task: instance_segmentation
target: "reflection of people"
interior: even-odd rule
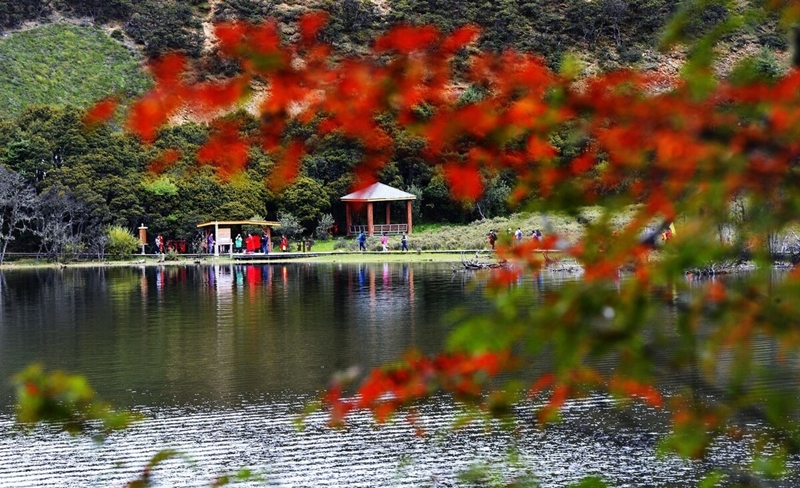
[[[288,251],[288,240],[286,236],[282,236],[280,246],[281,251],[286,252]]]
[[[407,236],[405,232],[404,232],[401,238],[401,251],[408,251],[407,240]]]
[[[382,234],[381,239],[382,251],[384,252],[388,251],[388,238],[385,234]]]
[[[362,251],[366,251],[366,236],[362,230],[357,239],[359,248],[359,252]]]

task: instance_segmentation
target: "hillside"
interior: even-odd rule
[[[112,94],[127,98],[143,93],[150,83],[139,57],[96,27],[57,23],[19,32],[9,36],[0,43],[0,116],[18,115],[24,107],[34,104],[67,105],[86,106],[105,96]]]
[[[310,9],[326,10],[331,18],[321,37],[343,55],[366,54],[372,41],[390,27],[401,23],[433,25],[446,32],[467,23],[480,25],[483,33],[476,47],[498,51],[509,48],[541,55],[555,69],[567,51],[579,57],[585,75],[626,66],[675,74],[681,67],[683,56],[680,51],[658,52],[658,34],[682,3],[665,0],[601,0],[593,3],[585,0],[499,0],[490,4],[476,0],[320,0],[216,0],[164,1],[24,0],[0,3],[0,117],[18,115],[20,108],[32,103],[85,106],[89,101],[108,94],[133,95],[140,93],[147,82],[136,72],[142,61],[176,49],[198,60],[205,71],[222,77],[236,69],[216,56],[211,28],[213,22],[237,20],[257,22],[269,17],[278,21],[286,40],[294,40],[296,19]],[[752,55],[769,65],[781,66],[788,45],[775,20],[768,18],[744,27],[726,42],[719,65],[720,73],[726,75],[741,58]],[[726,20],[726,9],[711,4],[695,15],[685,28],[689,36],[697,35]]]

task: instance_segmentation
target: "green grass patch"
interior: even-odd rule
[[[66,24],[52,24],[25,31],[16,32],[0,40],[0,118],[9,118],[19,115],[26,106],[37,104],[88,107],[98,100],[111,95],[126,99],[143,93],[150,86],[151,81],[141,68],[141,57],[95,27],[83,27]]]

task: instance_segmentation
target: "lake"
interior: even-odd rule
[[[365,414],[356,415],[344,430],[328,429],[323,414],[313,414],[302,431],[293,420],[325,387],[333,374],[356,364],[363,370],[395,359],[411,347],[430,353],[441,349],[449,329],[448,312],[459,305],[476,313],[489,308],[482,292],[489,275],[485,273],[454,273],[448,264],[338,264],[109,267],[0,271],[0,377],[9,378],[32,362],[41,362],[48,368],[83,373],[104,401],[145,413],[148,419],[98,445],[86,437],[71,437],[44,426],[24,435],[13,427],[13,394],[7,381],[0,388],[0,487],[120,486],[133,479],[157,450],[171,447],[186,454],[186,458],[169,461],[154,471],[155,486],[208,486],[215,476],[247,467],[261,474],[263,486],[460,486],[458,475],[476,465],[485,465],[506,477],[533,474],[542,486],[564,486],[590,475],[601,476],[614,486],[696,486],[708,465],[655,454],[657,440],[665,431],[665,419],[641,405],[621,413],[607,396],[593,396],[566,404],[563,422],[543,429],[535,425],[532,405],[519,406],[517,427],[513,432],[473,425],[456,431],[449,429],[458,414],[449,398],[441,397],[421,405],[419,422],[428,434],[421,436],[403,420],[379,427]],[[751,451],[748,439],[713,446],[711,463],[736,464],[748,461]],[[532,283],[531,306],[537,306],[541,291],[578,278],[570,274],[546,273]]]

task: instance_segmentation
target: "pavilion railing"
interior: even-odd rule
[[[405,232],[408,232],[408,224],[375,224],[373,227],[373,233],[377,236],[384,234],[389,235],[399,235]],[[350,225],[350,235],[359,235],[361,232],[368,233],[368,225]]]

